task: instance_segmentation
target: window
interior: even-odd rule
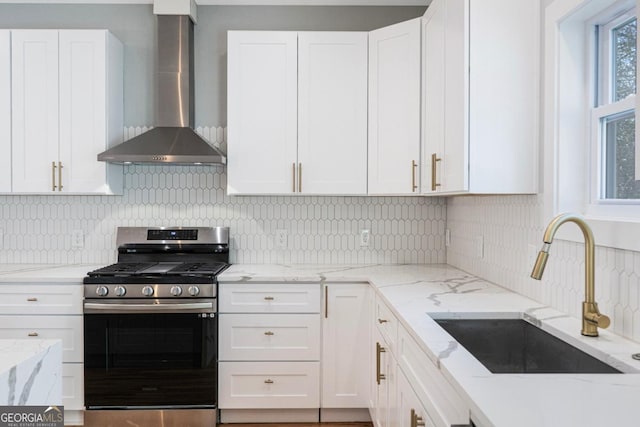
[[[605,10],[593,22],[595,38],[593,73],[596,88],[592,94],[594,106],[591,114],[592,128],[592,155],[597,156],[592,163],[596,168],[590,172],[596,177],[590,181],[595,183],[591,192],[591,203],[597,204],[640,203],[640,172],[636,175],[635,112],[636,76],[636,57],[637,21],[634,8],[622,11],[616,10],[626,3],[616,4],[613,17],[611,9]]]
[[[544,55],[545,59],[544,86],[543,194],[541,198],[543,204],[542,227],[554,216],[562,212],[574,212],[584,215],[592,228],[598,245],[640,251],[640,144],[635,144],[636,125],[635,121],[636,101],[637,22],[634,0],[553,0],[545,9]],[[569,227],[560,231],[556,237],[581,242],[582,238],[580,232]]]

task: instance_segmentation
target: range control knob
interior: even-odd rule
[[[116,296],[121,297],[125,295],[126,293],[126,288],[122,286],[116,286],[114,290],[116,295]]]
[[[99,296],[103,297],[108,295],[109,291],[107,287],[105,286],[98,286],[96,289],[96,294]]]
[[[181,287],[179,286],[172,286],[170,290],[170,294],[176,297],[180,296],[181,295],[183,291]]]
[[[192,296],[197,296],[200,292],[200,290],[198,286],[190,286],[188,289],[188,293]]]
[[[154,293],[154,289],[150,286],[144,286],[142,289],[142,293],[143,295],[148,297],[153,295]]]

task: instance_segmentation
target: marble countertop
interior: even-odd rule
[[[62,401],[62,342],[58,339],[0,339],[0,405],[60,405]]]
[[[82,284],[82,281],[88,272],[104,266],[95,264],[74,264],[70,265],[66,264],[0,264],[0,283],[4,282],[15,283],[26,283],[30,282],[37,283],[53,283]]]
[[[640,352],[640,344],[630,341],[604,330],[595,338],[580,336],[581,321],[577,319],[493,284],[446,265],[379,265],[357,266],[281,265],[233,265],[219,276],[219,282],[369,282],[392,309],[401,322],[447,379],[468,404],[472,417],[479,427],[512,427],[631,426],[640,425],[640,373],[640,362],[633,360],[631,354]],[[439,317],[475,318],[479,317],[526,318],[554,335],[617,368],[627,374],[492,374],[437,324],[433,319]]]

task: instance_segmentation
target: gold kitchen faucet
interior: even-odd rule
[[[585,242],[585,299],[582,304],[582,327],[581,334],[587,336],[594,337],[598,336],[598,327],[603,328],[607,328],[610,324],[610,318],[600,313],[595,298],[595,245],[592,230],[580,215],[565,213],[557,216],[548,224],[543,237],[544,244],[537,257],[531,276],[533,279],[540,280],[543,274],[549,254],[549,248],[559,227],[566,222],[573,222],[579,227],[583,234]]]

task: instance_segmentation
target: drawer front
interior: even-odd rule
[[[220,313],[319,313],[321,299],[320,284],[258,284],[224,283],[219,286],[218,304]]]
[[[219,318],[219,338],[220,360],[241,361],[283,361],[287,360],[308,361],[317,361],[320,357],[320,318],[318,314],[221,314]]]
[[[83,363],[83,332],[82,316],[0,316],[0,339],[61,339],[63,348],[63,362],[70,363],[70,362]]]
[[[400,327],[398,344],[399,364],[428,413],[437,427],[448,427],[454,424],[467,424],[469,411],[462,399],[448,382],[439,369],[423,351],[403,327]]]
[[[395,351],[396,347],[398,331],[398,323],[397,319],[393,313],[384,302],[377,296],[375,306],[375,317],[374,321],[377,327],[391,351]]]
[[[32,314],[36,315],[49,314],[82,314],[83,288],[81,284],[75,285],[33,285],[29,284],[23,285],[4,284],[0,286],[0,314]]]
[[[240,409],[301,408],[319,408],[320,398],[319,362],[219,362],[219,409]]]
[[[84,410],[84,364],[80,363],[63,363],[62,370],[62,382],[63,404],[66,410]]]

